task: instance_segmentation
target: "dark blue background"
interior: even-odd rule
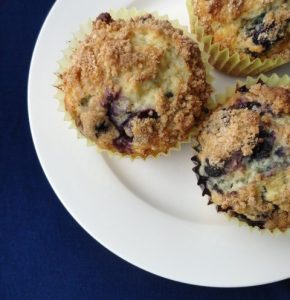
[[[286,299],[290,299],[290,280],[266,286],[242,289],[216,289],[204,288],[177,283],[149,274],[125,262],[108,251],[90,237],[72,218],[60,203],[48,183],[41,169],[34,150],[29,129],[27,110],[27,98],[26,94],[29,65],[35,41],[43,21],[54,1],[50,0],[0,0],[0,141],[0,299],[147,299]]]

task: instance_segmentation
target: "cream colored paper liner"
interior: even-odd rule
[[[194,10],[192,4],[192,0],[187,0],[187,5],[190,21],[191,32],[195,34],[196,38],[201,45],[201,47],[209,56],[209,63],[222,72],[232,75],[237,76],[253,76],[265,73],[288,62],[280,58],[270,59],[266,59],[262,60],[258,58],[253,59],[251,56],[245,54],[243,57],[237,52],[232,53],[228,48],[224,48],[218,43],[213,43],[213,35],[207,35],[202,25],[199,23],[198,18],[194,13]]]
[[[133,160],[138,158],[145,160],[150,157],[155,158],[162,156],[168,156],[173,151],[178,151],[181,149],[181,145],[187,143],[191,142],[193,136],[196,130],[195,127],[186,141],[179,142],[165,153],[160,153],[153,155],[149,155],[145,158],[137,155],[133,155],[123,154],[116,151],[113,151],[101,148],[94,142],[85,137],[81,134],[76,126],[74,121],[65,109],[64,102],[64,94],[59,88],[55,96],[59,103],[59,111],[64,113],[64,120],[70,123],[69,128],[75,130],[79,139],[87,139],[87,146],[92,146],[96,148],[98,152],[107,154],[110,156],[116,156],[120,158],[127,157]],[[88,20],[85,24],[81,25],[79,31],[74,34],[67,49],[63,51],[63,56],[58,62],[58,70],[56,74],[57,78],[55,84],[56,87],[61,84],[61,80],[57,75],[64,72],[70,65],[71,56],[76,48],[86,37],[92,30],[92,20]],[[110,11],[111,16],[115,19],[122,19],[127,20],[147,13],[143,11],[139,11],[135,8],[125,9],[123,9]],[[210,85],[213,79],[210,74],[211,66],[208,62],[208,55],[202,53],[202,58],[206,71],[207,77],[207,81]],[[180,29],[188,36],[195,41],[196,41],[193,35],[189,33],[186,27],[180,25],[177,20],[170,20],[171,24],[176,28]],[[160,16],[155,12],[151,13],[154,17],[163,20],[169,20],[168,16]],[[212,107],[212,99],[209,99],[208,105]]]
[[[242,86],[245,85],[249,87],[254,84],[261,80],[266,84],[271,87],[280,86],[290,86],[290,77],[286,75],[280,77],[276,74],[273,74],[270,78],[264,75],[260,75],[260,76],[256,78],[249,77],[243,82],[238,80],[236,86],[229,87],[222,96],[222,94],[216,95],[215,99],[216,105],[224,105],[231,96],[235,93],[237,85]],[[239,225],[239,227],[246,227],[252,232],[260,232],[261,234],[265,234],[270,233],[276,235],[282,235],[280,234],[286,235],[284,234],[290,235],[290,230],[288,229],[284,232],[277,229],[273,230],[275,231],[271,231],[268,229],[260,229],[257,227],[250,227],[247,223],[240,221],[235,217],[231,217],[226,213],[218,212],[226,215],[227,219]]]

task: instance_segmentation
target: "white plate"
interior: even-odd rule
[[[290,273],[290,236],[271,236],[250,231],[245,227],[239,227],[234,223],[229,221],[222,215],[217,215],[213,207],[208,207],[206,198],[201,198],[201,191],[197,186],[190,159],[192,155],[190,146],[183,147],[182,151],[174,153],[171,157],[154,160],[132,162],[128,159],[120,160],[98,154],[94,147],[87,147],[85,140],[76,138],[76,131],[68,129],[68,123],[64,122],[62,113],[58,112],[58,105],[54,98],[54,74],[57,69],[57,61],[62,55],[61,50],[65,48],[73,33],[89,18],[93,18],[101,12],[120,7],[133,6],[150,11],[158,10],[162,14],[167,14],[172,18],[178,18],[182,24],[187,24],[185,4],[175,0],[139,0],[135,1],[123,0],[96,1],[58,0],[44,23],[36,45],[31,65],[28,91],[30,124],[34,142],[42,166],[49,181],[59,198],[78,223],[97,240],[113,252],[133,264],[158,275],[178,281],[193,284],[222,287],[245,286],[267,283],[287,278]],[[215,85],[221,90],[226,86],[232,84],[234,80],[216,73],[219,78]],[[289,72],[289,65],[280,69],[280,73]]]

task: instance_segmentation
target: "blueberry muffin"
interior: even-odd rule
[[[210,196],[210,204],[214,203],[218,210],[247,223],[252,226],[273,230],[277,228],[283,231],[290,227],[290,86],[270,87],[260,81],[249,88],[245,86],[238,87],[234,95],[221,107],[214,111],[208,119],[202,124],[198,137],[198,143],[195,148],[196,154],[193,158],[195,165],[194,170],[198,175],[198,184],[203,186],[203,194]]]
[[[159,20],[149,14],[133,18],[129,20],[114,20],[109,13],[103,13],[94,21],[91,33],[77,47],[72,55],[70,64],[66,71],[60,75],[62,82],[60,87],[64,94],[65,107],[74,120],[81,133],[86,137],[94,142],[102,149],[128,156],[145,158],[150,155],[155,156],[161,153],[166,153],[180,143],[189,139],[193,128],[206,110],[207,101],[212,90],[206,80],[206,73],[198,45],[180,30],[173,27],[169,21]]]
[[[188,0],[188,7],[191,17],[196,16],[206,35],[212,35],[212,44],[217,43],[221,49],[229,49],[230,55],[237,53],[243,58],[249,58],[252,60],[259,58],[263,61],[269,59],[273,60],[277,59],[281,60],[281,64],[290,61],[290,0],[192,0]],[[227,66],[220,65],[217,61],[217,67],[222,69]]]

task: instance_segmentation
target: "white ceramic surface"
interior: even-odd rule
[[[290,273],[290,237],[283,235],[273,236],[252,231],[227,220],[223,215],[218,215],[213,207],[208,207],[206,199],[201,197],[201,191],[197,186],[190,159],[192,155],[190,146],[184,146],[180,152],[175,152],[168,158],[150,159],[146,162],[114,159],[97,153],[94,147],[87,147],[84,139],[77,139],[75,131],[68,128],[69,124],[63,120],[64,115],[58,111],[58,104],[54,97],[56,91],[53,86],[57,64],[73,33],[89,18],[93,18],[101,12],[122,7],[134,6],[149,11],[157,11],[161,14],[167,14],[172,18],[178,18],[183,25],[189,24],[184,1],[168,0],[106,0],[58,0],[49,14],[40,33],[34,52],[29,76],[28,101],[30,124],[34,142],[41,164],[49,181],[62,203],[81,226],[98,241],[113,252],[134,265],[158,275],[178,281],[198,285],[222,287],[245,286],[267,283],[287,278]],[[220,92],[227,86],[233,84],[234,79],[215,72],[216,79],[215,86]],[[278,69],[279,74],[289,73],[289,65]]]

